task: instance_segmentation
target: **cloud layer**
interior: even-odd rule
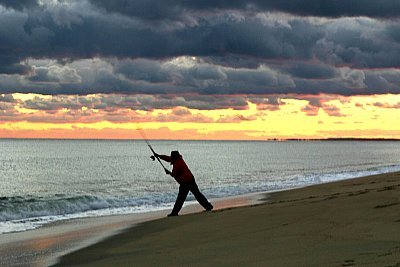
[[[12,1],[0,0],[0,93],[28,92],[55,95],[83,95],[95,93],[140,94],[159,95],[182,94],[205,95],[325,94],[358,95],[393,93],[400,94],[400,20],[400,7],[395,0],[372,1],[366,0],[330,1],[326,0],[212,1],[147,0],[135,1],[74,1],[43,0],[39,1]]]

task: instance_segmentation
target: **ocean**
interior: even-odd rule
[[[150,159],[151,153],[146,143],[140,140],[26,140],[0,139],[0,234],[31,230],[53,222],[76,218],[135,213],[167,209],[171,209],[179,187],[172,177],[166,175],[158,162]],[[333,181],[400,170],[400,142],[392,141],[270,141],[261,142],[240,141],[150,141],[158,154],[168,154],[173,150],[179,150],[195,176],[200,189],[209,199],[220,198],[245,194],[289,189]],[[194,201],[193,196],[189,195],[187,200]]]

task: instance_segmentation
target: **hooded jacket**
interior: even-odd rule
[[[182,184],[190,182],[194,180],[194,177],[190,170],[183,159],[181,155],[176,159],[172,161],[172,157],[164,155],[160,155],[160,158],[165,161],[170,162],[173,166],[171,176],[175,178],[176,181],[180,184]]]

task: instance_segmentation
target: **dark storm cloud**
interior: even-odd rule
[[[334,78],[336,74],[335,68],[331,66],[329,66],[321,64],[309,64],[311,63],[299,62],[301,63],[296,63],[284,69],[286,72],[292,75],[297,78],[310,79],[327,79]]]
[[[181,57],[170,61],[159,62],[152,60],[127,60],[118,62],[114,64],[114,73],[123,75],[128,79],[127,82],[136,83],[140,82],[142,87],[145,87],[147,92],[161,93],[161,90],[166,90],[171,93],[188,92],[210,94],[230,94],[253,93],[260,93],[267,88],[283,87],[294,86],[289,76],[275,71],[266,66],[261,66],[256,69],[238,68],[232,68],[214,65],[192,57]]]
[[[150,82],[156,83],[171,82],[173,78],[171,73],[167,70],[162,68],[158,62],[144,59],[140,59],[133,61],[126,61],[116,62],[115,67],[115,73],[119,73],[130,79],[139,80],[144,80]]]
[[[0,74],[22,74],[20,75],[28,74],[30,70],[30,67],[26,65],[20,63],[18,58],[11,58],[4,55],[2,57],[0,54]]]
[[[81,109],[84,105],[84,104],[79,103],[79,97],[78,97],[57,96],[59,97],[52,97],[49,101],[49,99],[39,97],[35,97],[32,99],[27,100],[23,102],[22,107],[29,109],[48,111],[52,111],[59,110],[63,108],[72,109]]]
[[[55,111],[63,109],[74,110],[81,110],[83,107],[91,109],[105,110],[109,111],[121,109],[125,109],[151,111],[155,109],[170,109],[178,106],[191,109],[204,110],[226,109],[231,108],[235,110],[243,110],[248,108],[247,100],[258,104],[259,102],[256,97],[249,98],[244,96],[218,96],[196,95],[177,96],[155,95],[136,95],[132,96],[126,95],[110,95],[101,94],[94,96],[77,96],[57,95],[50,98],[37,96],[32,99],[26,100],[20,103],[20,106],[24,108],[45,111]],[[3,98],[0,94],[0,102],[11,103],[13,99],[11,95],[5,95]],[[269,98],[263,98],[265,102]]]
[[[56,1],[44,0],[39,2],[31,1],[0,1],[0,93],[29,92],[48,94],[84,94],[94,93],[223,95],[242,94],[286,94],[290,93],[311,94],[325,93],[349,95],[356,94],[400,93],[400,66],[399,23],[398,19],[382,20],[374,18],[397,17],[399,7],[389,0],[379,1],[356,0],[340,1],[307,0],[259,1],[84,1]]]
[[[37,0],[0,0],[0,5],[1,5],[7,8],[11,8],[19,10],[21,10],[25,8],[30,8],[34,7],[38,5]]]
[[[28,57],[61,59],[66,58],[74,59],[98,57],[137,58],[169,58],[183,55],[202,56],[217,56],[232,55],[257,57],[270,59],[299,57],[308,59],[311,55],[311,48],[314,43],[321,38],[323,33],[318,26],[313,25],[306,21],[296,20],[290,22],[290,28],[277,25],[265,25],[261,20],[250,17],[236,18],[235,16],[225,15],[200,20],[193,26],[186,26],[173,29],[155,29],[143,24],[121,17],[102,14],[84,1],[80,2],[73,1],[69,4],[50,5],[30,11],[22,12],[4,12],[0,18],[0,39],[2,43],[0,50],[0,57],[8,57],[8,61],[2,61],[2,69],[8,68],[6,73],[10,74],[13,66]],[[14,72],[21,73],[21,69]]]
[[[56,78],[49,75],[49,70],[46,68],[37,68],[36,71],[35,75],[34,75],[30,77],[29,76],[29,80],[35,82],[57,82],[60,81]]]
[[[103,8],[109,12],[114,12],[147,20],[167,20],[165,19],[176,20],[181,19],[184,15],[185,7],[186,3],[180,3],[180,1],[172,1],[168,0],[164,1],[152,0],[126,1],[115,1],[99,0],[101,1],[93,0],[89,0],[92,4]]]
[[[350,16],[350,17],[359,16],[365,16],[383,18],[398,17],[400,14],[400,7],[397,0],[338,0],[334,1],[330,0],[269,0],[265,1],[259,0],[261,1],[249,1],[249,3],[254,2],[255,6],[261,7],[267,9],[271,9],[298,15],[305,16],[332,17],[332,18]]]
[[[23,26],[26,35],[41,29],[49,32],[47,45],[51,46],[52,50],[40,50],[41,47],[34,51],[38,57],[42,56],[59,57],[65,56],[73,58],[90,58],[94,56],[112,57],[149,58],[164,58],[184,55],[203,56],[217,56],[226,54],[245,55],[264,58],[290,58],[294,57],[307,58],[311,56],[311,46],[324,35],[320,28],[306,21],[296,20],[290,22],[290,28],[277,25],[264,25],[260,20],[249,17],[242,20],[237,20],[224,16],[207,20],[202,20],[192,27],[186,27],[163,31],[150,28],[145,28],[132,22],[124,25],[124,20],[113,17],[88,16],[83,18],[71,11],[70,17],[76,16],[76,20],[70,21],[65,19],[60,21],[52,11],[40,13],[37,17],[30,17]],[[26,46],[23,42],[15,45]]]
[[[341,0],[337,1],[327,0],[247,0],[243,1],[237,0],[218,1],[208,0],[204,1],[190,0],[168,0],[164,1],[152,0],[141,0],[135,1],[115,0],[111,1],[105,0],[91,0],[92,3],[101,7],[111,12],[115,12],[147,20],[177,20],[182,19],[187,11],[196,12],[209,12],[219,10],[242,10],[262,12],[277,11],[303,16],[311,16],[335,18],[348,16],[352,17],[357,16],[365,16],[381,18],[399,17],[400,13],[400,6],[397,0]]]
[[[363,70],[346,67],[339,67],[330,69],[321,65],[322,71],[310,64],[303,68],[296,65],[283,68],[263,65],[255,69],[239,68],[233,68],[209,64],[189,57],[183,57],[168,61],[148,60],[139,59],[135,60],[118,60],[104,61],[99,59],[95,61],[83,60],[63,65],[37,66],[32,62],[32,75],[28,81],[24,81],[14,75],[12,76],[2,75],[3,84],[9,85],[0,89],[4,93],[16,92],[14,88],[20,88],[20,91],[50,94],[78,94],[82,95],[94,93],[158,94],[199,94],[203,95],[258,94],[287,94],[291,93],[306,94],[314,94],[323,93],[347,95],[358,94],[373,94],[381,92],[399,93],[400,73],[398,69]]]

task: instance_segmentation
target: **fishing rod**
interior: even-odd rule
[[[163,164],[160,159],[157,155],[158,155],[154,150],[151,145],[146,136],[143,130],[144,129],[138,128],[137,129],[142,137],[143,139],[146,143],[152,152],[153,154],[153,158],[152,156],[153,162],[156,158],[166,172],[169,170],[163,165]]]

